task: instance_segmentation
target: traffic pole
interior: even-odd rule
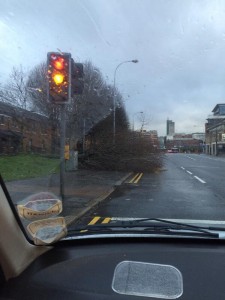
[[[65,161],[64,157],[65,141],[65,114],[66,110],[65,108],[65,104],[61,104],[61,109],[60,128],[60,193],[62,200],[64,200],[65,194],[64,195],[65,183]]]

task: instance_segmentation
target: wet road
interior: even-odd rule
[[[220,158],[203,155],[185,154],[167,154],[165,158],[165,163],[164,170],[156,174],[134,174],[101,204],[96,211],[92,211],[92,215],[112,218],[128,218],[132,217],[137,218],[159,218],[180,219],[203,220],[225,220],[225,158]]]

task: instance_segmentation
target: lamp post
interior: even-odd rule
[[[118,69],[122,64],[127,63],[138,63],[138,60],[136,59],[134,60],[132,60],[124,61],[118,64],[114,72],[114,83],[113,94],[114,92],[113,97],[113,145],[115,145],[115,140],[116,126],[115,128],[116,124],[115,112],[116,110],[116,98],[115,91],[116,77],[116,73]]]

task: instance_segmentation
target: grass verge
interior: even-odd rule
[[[38,155],[25,155],[21,155],[0,157],[0,173],[5,181],[14,180],[29,178],[39,177],[48,175],[54,173],[59,172],[59,163],[60,163],[59,159],[53,158],[48,158]]]

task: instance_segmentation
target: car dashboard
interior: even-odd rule
[[[190,239],[152,238],[140,239],[128,238],[75,240],[60,242],[51,250],[38,258],[19,276],[8,281],[1,289],[1,298],[6,299],[70,299],[89,300],[98,299],[102,300],[113,299],[189,299],[205,299],[225,299],[225,245],[223,241]]]

